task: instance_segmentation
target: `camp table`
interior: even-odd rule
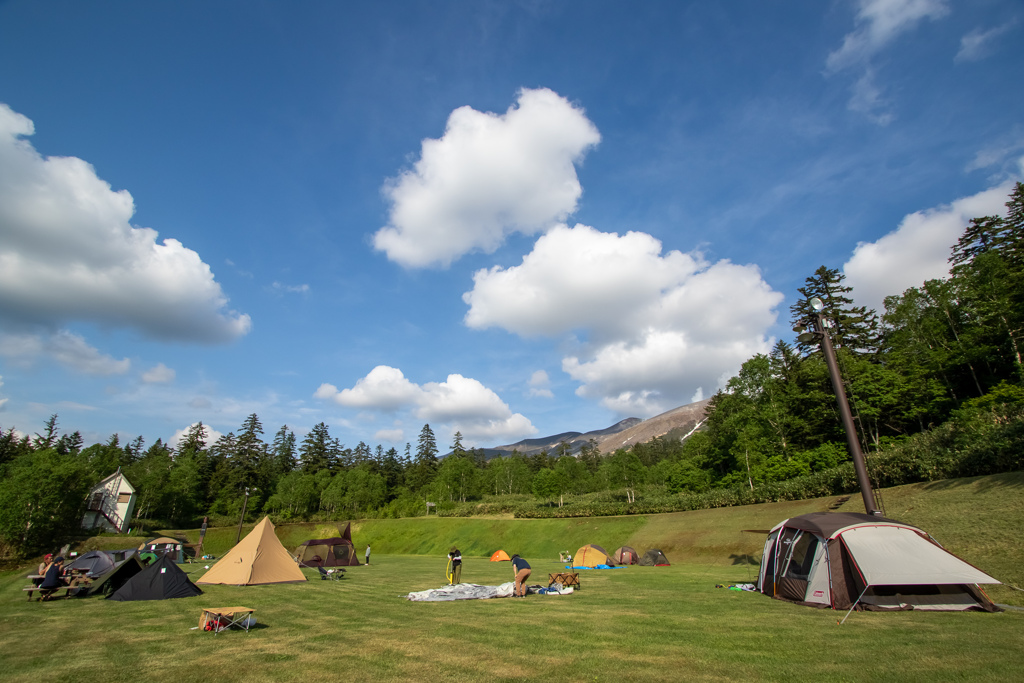
[[[248,632],[250,627],[248,619],[256,609],[238,606],[231,607],[204,608],[198,626],[205,631],[206,624],[212,621],[217,625],[212,629],[215,633],[233,626],[244,630]]]
[[[580,574],[576,573],[562,572],[564,573],[549,573],[549,588],[556,582],[561,583],[562,586],[567,588],[572,587],[576,590],[580,590],[579,575]]]

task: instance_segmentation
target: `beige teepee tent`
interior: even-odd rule
[[[265,517],[255,528],[195,583],[202,584],[253,585],[262,584],[302,582],[307,580],[301,570],[277,537],[269,517]]]

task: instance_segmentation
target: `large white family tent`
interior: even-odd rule
[[[764,547],[757,587],[763,593],[772,597],[807,605],[837,609],[897,610],[902,609],[962,611],[967,610],[1000,611],[977,584],[996,584],[1000,582],[944,549],[923,530],[893,520],[861,513],[813,513],[785,520],[771,529]]]
[[[269,517],[265,517],[256,527],[195,583],[202,584],[251,585],[279,583],[303,582],[307,580],[301,570],[277,537]]]

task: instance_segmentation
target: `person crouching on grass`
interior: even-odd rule
[[[462,559],[460,551],[455,547],[453,546],[448,554],[448,558],[451,563],[452,577],[450,581],[450,585],[457,585],[461,583],[461,573]]]
[[[526,588],[525,581],[531,574],[531,568],[528,562],[522,558],[518,554],[514,554],[511,558],[515,576],[514,590],[513,597],[526,597]]]

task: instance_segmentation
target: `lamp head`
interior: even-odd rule
[[[813,310],[817,312],[821,312],[824,308],[824,304],[822,300],[817,297],[813,297],[809,302]]]

